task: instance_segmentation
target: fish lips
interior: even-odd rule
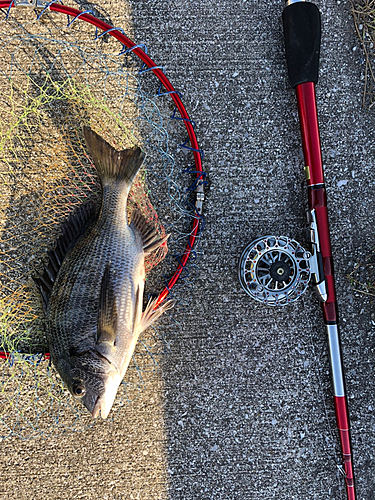
[[[98,395],[96,392],[88,390],[85,395],[82,399],[82,402],[87,409],[91,414],[94,419],[98,417],[99,413],[103,419],[107,418],[116,397],[118,388],[121,382],[121,378],[116,374],[106,380],[104,392]]]

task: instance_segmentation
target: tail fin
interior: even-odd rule
[[[131,185],[144,159],[144,154],[138,146],[130,149],[119,151],[116,150],[94,131],[85,126],[83,129],[85,139],[89,152],[96,167],[103,186],[110,181],[124,181]]]

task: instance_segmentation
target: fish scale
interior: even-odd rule
[[[97,313],[100,290],[100,284],[108,261],[116,272],[116,285],[119,296],[119,315],[121,319],[132,318],[132,310],[133,296],[129,301],[129,296],[137,285],[129,279],[131,269],[138,269],[137,284],[145,278],[140,269],[144,268],[142,244],[140,238],[136,238],[129,226],[122,227],[121,231],[113,230],[114,219],[119,219],[115,216],[111,220],[107,220],[107,210],[103,209],[98,221],[89,233],[83,237],[80,243],[73,251],[60,270],[62,282],[60,287],[60,276],[56,282],[57,297],[52,293],[48,310],[51,320],[49,331],[56,325],[59,329],[61,340],[60,349],[66,351],[72,339],[71,330],[75,326],[75,341],[82,339],[96,342]],[[107,201],[111,201],[110,193],[104,200],[104,208]],[[53,357],[59,356],[59,350],[54,348]],[[132,325],[126,325],[128,331],[132,331]],[[127,195],[126,190],[122,195],[126,199]],[[60,303],[62,294],[64,303]]]

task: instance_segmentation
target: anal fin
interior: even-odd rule
[[[158,307],[156,305],[158,301],[158,296],[157,298],[149,300],[145,309],[142,314],[139,324],[137,328],[140,333],[145,330],[165,312],[170,309],[174,306],[174,300],[167,300]]]

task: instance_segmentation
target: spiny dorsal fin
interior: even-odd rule
[[[69,250],[73,247],[80,237],[85,231],[89,225],[95,218],[97,210],[97,206],[92,203],[81,206],[71,215],[67,221],[63,223],[61,236],[57,239],[55,248],[47,253],[48,261],[41,276],[38,272],[37,276],[33,276],[34,281],[38,287],[42,296],[43,306],[45,312],[51,295],[53,286],[64,259]]]
[[[167,300],[158,307],[156,305],[158,301],[158,297],[154,299],[150,299],[145,309],[142,314],[139,324],[134,328],[140,333],[146,329],[166,311],[171,309],[174,305],[174,300]]]
[[[115,345],[118,317],[113,276],[111,276],[111,268],[110,264],[107,264],[103,276],[101,284],[99,300],[97,336],[96,344],[106,344]]]
[[[131,227],[139,232],[141,236],[143,244],[143,249],[145,254],[148,254],[154,251],[162,245],[167,241],[170,235],[169,234],[162,238],[153,227],[150,228],[144,216],[140,212],[140,211],[136,209],[132,212]]]
[[[144,154],[139,147],[118,151],[109,144],[100,136],[88,127],[84,126],[83,130],[85,139],[89,152],[96,167],[103,186],[110,181],[125,181],[130,187],[144,159]]]

